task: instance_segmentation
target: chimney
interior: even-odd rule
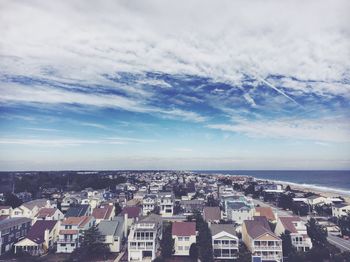
[[[124,214],[124,236],[127,237],[128,225],[128,215],[126,211]]]

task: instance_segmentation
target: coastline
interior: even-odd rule
[[[285,187],[289,185],[291,188],[305,192],[312,192],[325,197],[335,197],[340,196],[345,199],[346,203],[350,203],[350,191],[343,190],[341,189],[331,188],[327,188],[313,185],[305,184],[300,184],[292,182],[268,179],[267,181],[268,181],[281,184]]]

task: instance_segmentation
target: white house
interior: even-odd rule
[[[42,199],[36,199],[38,200],[33,200],[22,204],[22,205],[18,207],[13,209],[12,216],[13,217],[26,217],[32,219],[34,219],[37,214],[41,208],[52,208],[56,206],[49,201],[50,200]]]
[[[188,256],[190,248],[193,243],[196,243],[196,223],[194,222],[174,222],[172,225],[172,236],[174,240],[174,247],[175,251],[174,255],[179,256]]]
[[[171,193],[159,193],[158,197],[158,201],[160,208],[160,214],[164,217],[166,217],[173,216],[174,204],[174,195]]]
[[[59,234],[59,238],[57,244],[57,253],[72,253],[76,248],[80,246],[80,237],[83,232],[84,231],[92,227],[95,223],[94,217],[90,216],[83,216],[79,217],[69,217],[62,222],[60,228]]]
[[[285,232],[289,230],[293,246],[295,246],[298,251],[307,251],[311,249],[312,247],[312,242],[310,238],[307,234],[307,230],[305,222],[300,219],[300,217],[296,217],[295,216],[291,217],[279,217],[276,226],[275,231],[276,235],[280,235]]]
[[[153,260],[156,256],[156,252],[158,249],[160,244],[159,241],[161,237],[162,231],[162,224],[161,217],[154,214],[152,214],[142,220],[131,226],[130,231],[128,238],[128,261],[136,260],[141,261]]]
[[[231,224],[210,224],[210,228],[212,236],[212,242],[214,257],[216,259],[236,259],[238,255],[239,247],[239,240],[236,234],[235,227]]]
[[[254,214],[254,208],[242,202],[228,202],[226,206],[226,210],[227,220],[231,220],[240,225],[242,224],[244,220],[250,220],[253,218]]]
[[[153,194],[148,194],[143,197],[142,206],[142,212],[145,217],[147,215],[155,209],[157,202],[157,196]]]
[[[347,216],[350,211],[350,204],[346,203],[342,204],[339,204],[332,206],[332,216],[336,217]]]

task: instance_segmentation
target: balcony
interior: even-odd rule
[[[229,249],[238,249],[238,244],[213,244],[213,248],[216,249],[224,249],[222,248]]]
[[[59,243],[64,243],[62,244],[67,243],[78,243],[78,239],[70,239],[66,238],[68,239],[60,239],[56,242]]]
[[[269,250],[278,251],[282,251],[282,247],[281,245],[279,246],[260,246],[254,245],[256,246],[253,246],[254,251],[264,251]]]

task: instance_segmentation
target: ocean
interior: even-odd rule
[[[290,183],[291,185],[296,184],[304,186],[311,189],[309,190],[316,189],[329,192],[340,193],[350,195],[350,171],[283,171],[276,171],[278,170],[268,171],[265,170],[261,171],[257,170],[255,171],[229,171],[213,170],[209,171],[195,171],[201,173],[223,174],[238,175],[251,176],[260,179],[264,179],[277,181],[286,182]]]

